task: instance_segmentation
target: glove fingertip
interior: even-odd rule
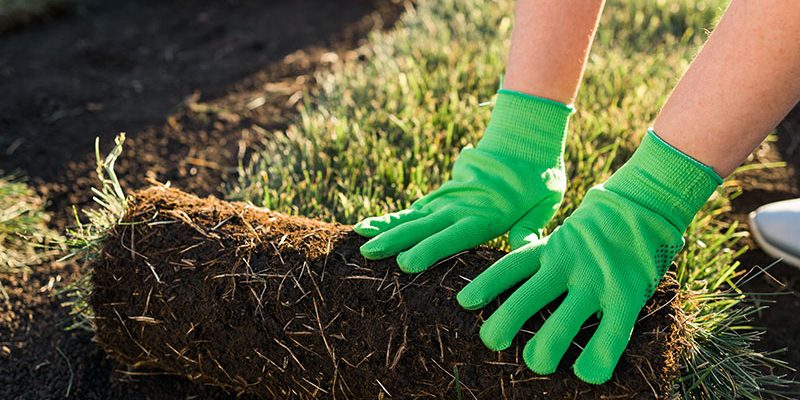
[[[353,226],[353,231],[362,236],[370,238],[374,237],[381,233],[380,229],[371,226],[368,220],[364,220]]]
[[[590,384],[597,385],[603,384],[607,382],[611,379],[613,370],[609,371],[602,367],[601,367],[596,364],[584,361],[579,358],[573,366],[573,373],[582,381]]]
[[[484,300],[481,296],[477,296],[472,289],[468,285],[458,292],[456,298],[458,302],[461,307],[467,310],[474,310],[479,309],[484,307],[488,302]]]
[[[385,258],[380,255],[363,250],[365,249],[360,249],[361,254],[365,259],[373,261],[374,260],[379,260]]]
[[[386,249],[374,240],[371,240],[359,247],[359,251],[363,257],[369,260],[377,260],[385,258],[389,256]]]
[[[481,326],[479,335],[482,341],[486,347],[493,351],[501,351],[509,348],[511,344],[511,340],[500,337],[503,335],[496,335],[495,330],[491,327],[489,323],[485,323]]]
[[[409,274],[419,273],[425,271],[433,264],[424,262],[417,257],[413,257],[413,247],[411,250],[404,252],[400,253],[397,258],[397,262],[398,266],[402,272]]]
[[[549,375],[555,372],[558,366],[553,366],[546,362],[541,360],[536,356],[532,339],[526,345],[523,351],[523,359],[526,365],[530,370],[539,375]]]

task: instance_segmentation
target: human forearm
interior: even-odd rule
[[[573,102],[581,79],[588,52],[591,45],[599,16],[604,4],[604,0],[519,0],[516,6],[515,21],[504,84],[504,88],[545,98],[568,104]]]
[[[712,167],[722,177],[729,175],[765,137],[800,99],[800,2],[793,0],[782,0],[766,2],[734,0],[724,16],[663,107],[654,124],[654,129],[662,139],[701,162]]]

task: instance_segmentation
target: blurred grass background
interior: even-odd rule
[[[317,76],[318,87],[306,96],[297,121],[286,130],[266,133],[251,160],[241,165],[239,179],[230,189],[229,197],[285,212],[353,224],[361,218],[400,210],[450,178],[450,169],[461,147],[476,144],[490,116],[492,99],[501,81],[512,26],[513,0],[419,0],[391,31],[371,33],[368,44],[360,49],[360,57],[337,64]],[[606,6],[579,95],[567,142],[566,163],[570,180],[565,200],[550,228],[557,225],[576,208],[588,188],[603,181],[632,154],[659,108],[726,7],[727,0],[648,1],[610,0]],[[789,394],[788,383],[778,375],[784,364],[751,348],[758,334],[750,326],[749,317],[758,311],[734,285],[742,274],[735,259],[744,249],[736,243],[744,234],[728,216],[730,199],[741,190],[728,181],[706,205],[687,231],[687,246],[675,259],[687,316],[682,378],[676,382],[676,390],[686,398],[759,398]],[[492,246],[505,247],[503,238],[492,242]]]

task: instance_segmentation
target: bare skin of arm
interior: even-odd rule
[[[503,84],[504,88],[545,98],[568,104],[573,102],[580,84],[587,57],[604,3],[603,0],[521,0],[516,3],[515,20],[507,68]]]
[[[654,130],[663,140],[697,160],[711,167],[722,177],[729,175],[770,132],[800,99],[800,1],[794,0],[757,1],[751,0],[734,0],[710,37],[664,105],[654,124]]]

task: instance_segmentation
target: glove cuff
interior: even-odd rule
[[[574,108],[559,102],[501,88],[498,93],[491,118],[483,137],[478,144],[479,149],[549,167],[558,165],[562,162],[568,119]]]
[[[654,131],[650,129],[633,155],[603,186],[608,190],[617,193],[663,216],[682,233],[696,214],[723,180],[713,169],[690,157],[659,138]]]

